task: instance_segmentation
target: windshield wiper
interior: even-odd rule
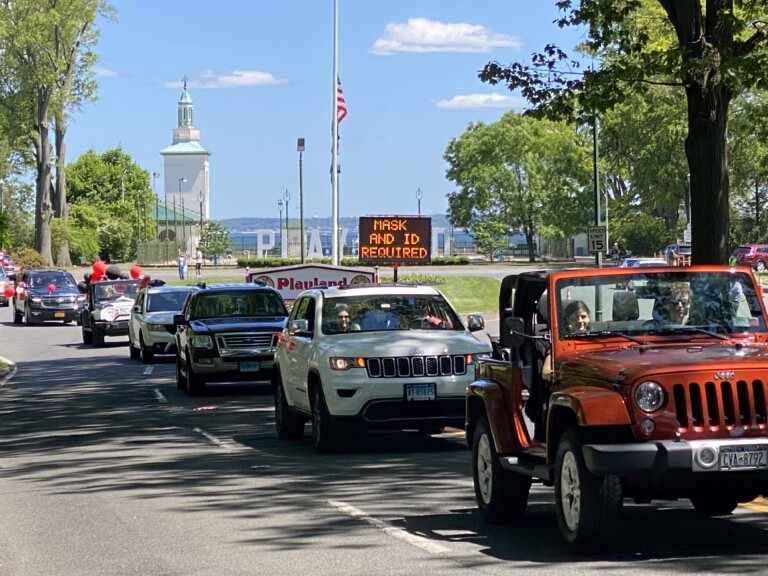
[[[681,335],[700,334],[705,335],[723,340],[728,340],[731,338],[727,335],[721,334],[702,328],[681,326],[683,327],[657,329],[653,330],[652,334],[669,335]]]
[[[648,344],[647,341],[634,337],[621,332],[611,331],[586,331],[584,332],[578,332],[565,335],[564,339],[584,339],[608,337],[620,337],[642,345]]]

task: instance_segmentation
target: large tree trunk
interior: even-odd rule
[[[50,266],[54,264],[52,256],[51,243],[51,223],[53,214],[51,200],[51,174],[50,170],[51,150],[49,135],[49,129],[48,110],[50,102],[50,91],[41,87],[37,93],[37,131],[35,144],[36,150],[36,167],[37,171],[36,186],[35,241],[35,248],[42,256],[45,262]]]
[[[61,219],[62,227],[64,232],[61,236],[57,261],[57,265],[61,267],[71,267],[71,260],[68,242],[68,215],[69,211],[66,194],[65,152],[66,152],[65,138],[66,132],[66,126],[60,117],[56,117],[55,122],[56,171],[55,191],[53,200],[54,216]]]

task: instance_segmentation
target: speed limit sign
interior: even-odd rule
[[[600,253],[606,251],[607,242],[606,233],[606,226],[590,226],[588,229],[588,251],[591,253]]]

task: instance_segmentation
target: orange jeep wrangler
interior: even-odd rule
[[[730,514],[739,504],[768,493],[768,338],[762,290],[748,267],[696,266],[683,268],[616,268],[529,272],[504,278],[500,294],[500,336],[492,356],[478,362],[466,399],[466,439],[471,449],[475,496],[482,518],[492,523],[517,521],[524,513],[533,479],[554,487],[559,530],[573,553],[596,552],[617,536],[623,498],[646,503],[656,499],[689,499],[699,513],[710,516]]]

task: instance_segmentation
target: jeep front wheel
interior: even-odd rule
[[[472,467],[475,496],[480,514],[485,521],[492,524],[509,523],[517,521],[526,510],[532,478],[525,475],[506,470],[501,467],[487,418],[482,416],[475,427],[472,445]]]
[[[92,343],[94,347],[103,347],[105,343],[105,335],[104,330],[93,324],[92,325]]]
[[[571,430],[564,433],[558,445],[555,466],[555,476],[554,481],[556,510],[559,528],[571,551],[575,553],[588,553],[597,551],[613,541],[617,534],[622,504],[622,493],[620,479],[615,476],[595,476],[587,470],[582,453],[582,444],[578,432]]]
[[[311,410],[312,416],[312,425],[313,443],[318,452],[323,453],[332,453],[338,450],[341,442],[341,438],[336,425],[333,421],[325,402],[320,383],[317,383],[313,389]]]
[[[275,418],[276,430],[278,438],[282,440],[297,440],[303,437],[304,431],[304,419],[292,412],[287,401],[281,377],[278,372],[274,380],[275,398]]]

